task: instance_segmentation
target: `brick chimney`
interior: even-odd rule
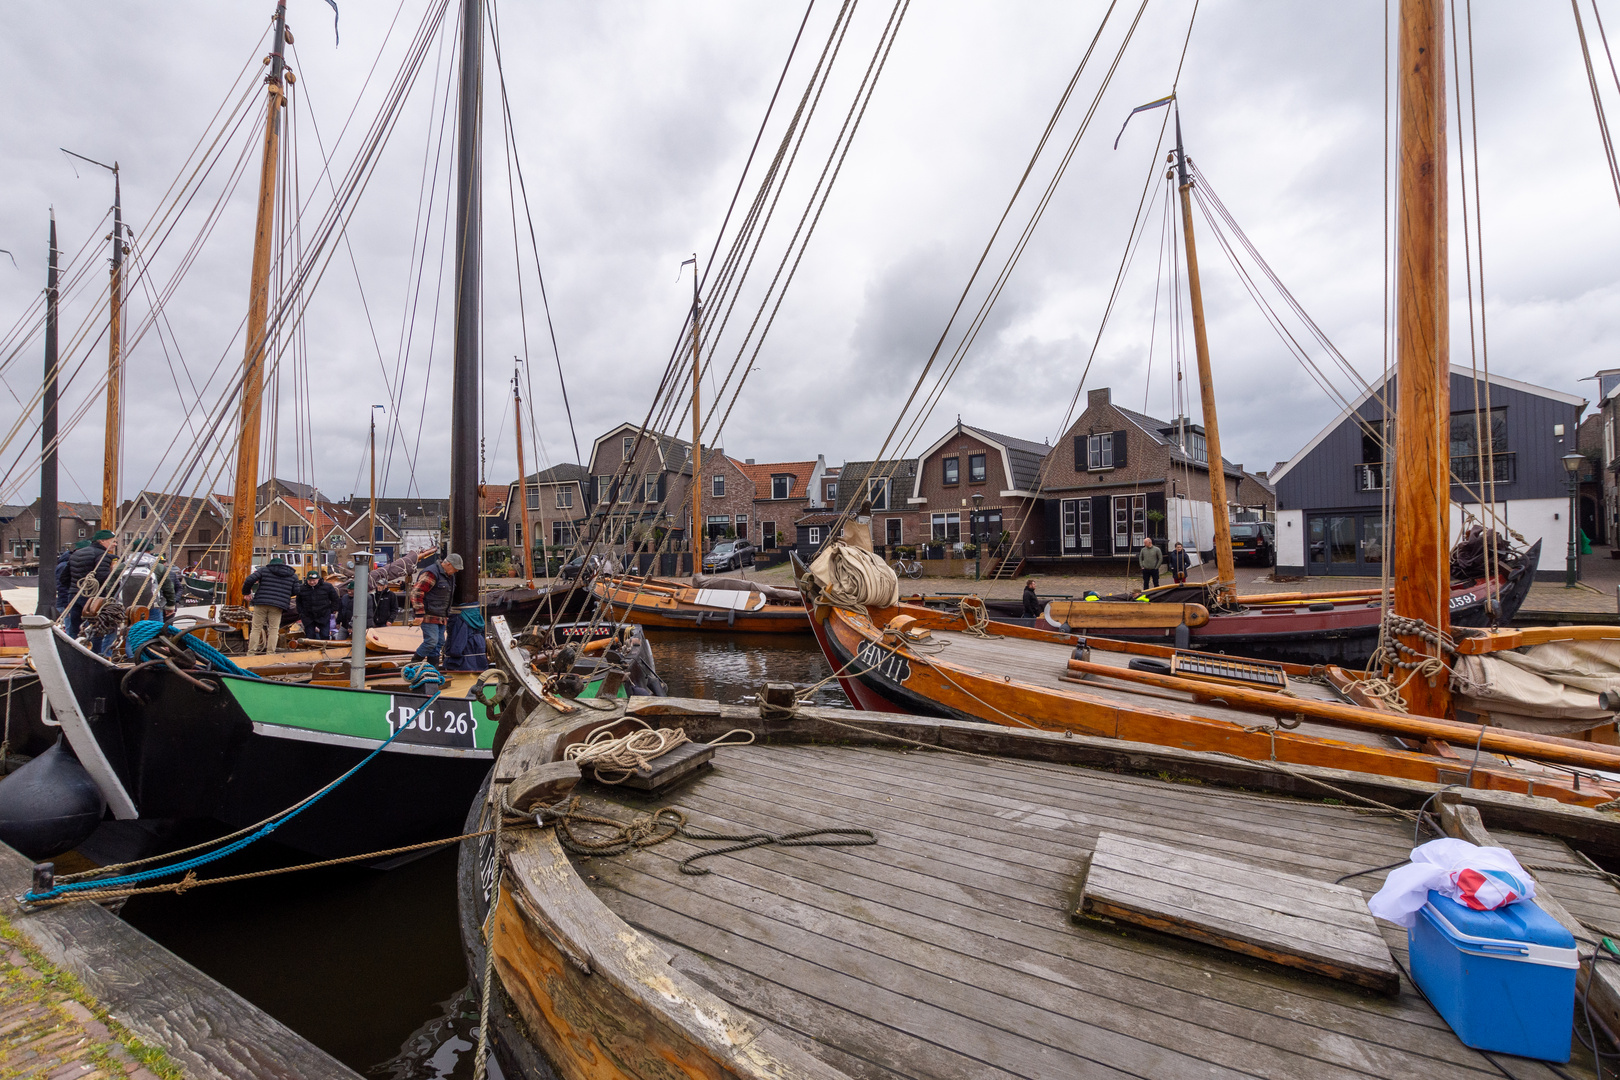
[[[1088,409],[1109,406],[1111,402],[1111,392],[1109,387],[1093,389],[1088,392]]]

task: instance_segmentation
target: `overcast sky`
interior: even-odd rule
[[[910,7],[826,208],[720,442],[736,458],[859,460],[876,452],[941,331],[1059,95],[1103,16],[1102,2],[917,2]],[[503,11],[505,73],[561,358],[581,444],[646,410],[691,298],[680,260],[709,250],[802,16],[797,2],[506,3]],[[1382,368],[1383,3],[1204,2],[1178,87],[1187,148],[1245,231],[1321,327],[1366,378]],[[59,153],[59,145],[122,167],[124,212],[144,244],[146,223],[242,70],[263,55],[270,0],[85,1],[0,7],[0,141],[8,168],[0,193],[0,241],[20,267],[0,258],[0,328],[12,326],[43,287],[47,210],[54,205],[67,254],[104,233],[111,177]],[[1616,363],[1620,224],[1568,5],[1483,2],[1474,15],[1487,307],[1493,372],[1591,397],[1593,371]],[[275,470],[338,497],[362,490],[366,420],[407,353],[385,493],[443,495],[447,489],[450,298],[437,284],[446,158],[426,229],[421,191],[449,72],[449,50],[436,43],[304,320],[308,378],[284,365]],[[1039,441],[1057,436],[1094,341],[1145,178],[1155,167],[1161,112],[1135,118],[1116,151],[1110,146],[1129,108],[1169,92],[1192,2],[1152,0],[1048,210],[985,328],[914,447],[928,445],[956,419]],[[125,492],[172,483],[196,385],[240,363],[258,152],[245,126],[227,138],[220,178],[246,149],[250,168],[163,309],[162,337],[149,332],[128,355]],[[1268,329],[1199,217],[1210,342],[1227,457],[1258,469],[1289,457],[1338,411]],[[359,119],[333,156],[341,173],[429,0],[341,0],[341,45],[322,0],[290,0],[301,191],[313,223],[325,204],[315,126],[330,149],[351,109]],[[516,473],[506,388],[521,341],[505,163],[493,86],[486,105],[485,449],[489,479],[503,484]],[[1159,298],[1159,181],[1147,230],[1086,382],[1131,407],[1173,416],[1167,297]],[[862,0],[751,281],[764,288],[892,8],[881,0]],[[574,458],[521,220],[531,377],[543,447],[527,446],[530,468]],[[63,363],[89,362],[65,395],[64,414],[90,406],[64,448],[63,497],[98,499],[103,406],[85,395],[106,348],[88,338]],[[1121,2],[1058,128],[1053,151],[1068,145],[1138,5]],[[827,36],[838,4],[817,0],[766,140],[768,153]],[[0,430],[8,430],[39,381],[41,346],[36,336],[5,367]],[[171,276],[222,185],[211,180],[154,261],[153,289]],[[1454,361],[1469,362],[1461,234],[1453,230]],[[82,324],[101,332],[90,302],[106,278],[100,265],[63,311],[64,341]],[[409,335],[414,256],[426,234],[426,273]],[[6,501],[28,501],[36,479],[14,470]],[[753,315],[757,291],[739,303],[731,335]],[[152,299],[137,290],[128,320],[145,319]],[[0,468],[10,470],[23,445],[14,437]],[[225,382],[221,374],[201,396],[211,407]]]

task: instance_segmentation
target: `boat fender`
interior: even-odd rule
[[[1335,609],[1335,605],[1331,603],[1319,603],[1308,605],[1308,611],[1316,612],[1331,611]]]
[[[733,608],[727,608],[727,619],[728,627],[734,627],[736,610]]]
[[[55,745],[0,781],[0,840],[32,859],[43,859],[69,851],[85,841],[98,826],[107,806],[96,783],[60,737]]]
[[[1171,674],[1171,664],[1164,660],[1152,657],[1137,657],[1130,660],[1127,665],[1129,669],[1159,674]]]
[[[1175,647],[1179,650],[1183,650],[1190,647],[1190,629],[1186,622],[1182,621],[1175,629]]]

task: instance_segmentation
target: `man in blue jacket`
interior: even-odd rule
[[[291,607],[293,594],[297,581],[296,572],[279,556],[274,556],[267,565],[249,575],[242,586],[251,606],[252,620],[248,651],[250,655],[268,652],[272,654],[277,651],[280,626],[283,614]]]

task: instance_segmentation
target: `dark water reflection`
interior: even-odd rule
[[[199,889],[180,896],[157,894],[131,898],[123,912],[127,921],[361,1073],[396,1080],[471,1080],[477,1035],[478,1001],[467,993],[467,975],[457,927],[454,850],[445,850],[386,873],[361,869],[332,869]],[[802,690],[827,678],[831,671],[810,635],[669,634],[652,635],[651,645],[670,694],[738,703],[759,692],[766,682],[792,682]],[[219,875],[299,861],[291,853],[268,846],[217,864]],[[818,705],[845,706],[848,701],[834,682],[818,689],[809,700]],[[490,1076],[501,1075],[492,1060]]]

